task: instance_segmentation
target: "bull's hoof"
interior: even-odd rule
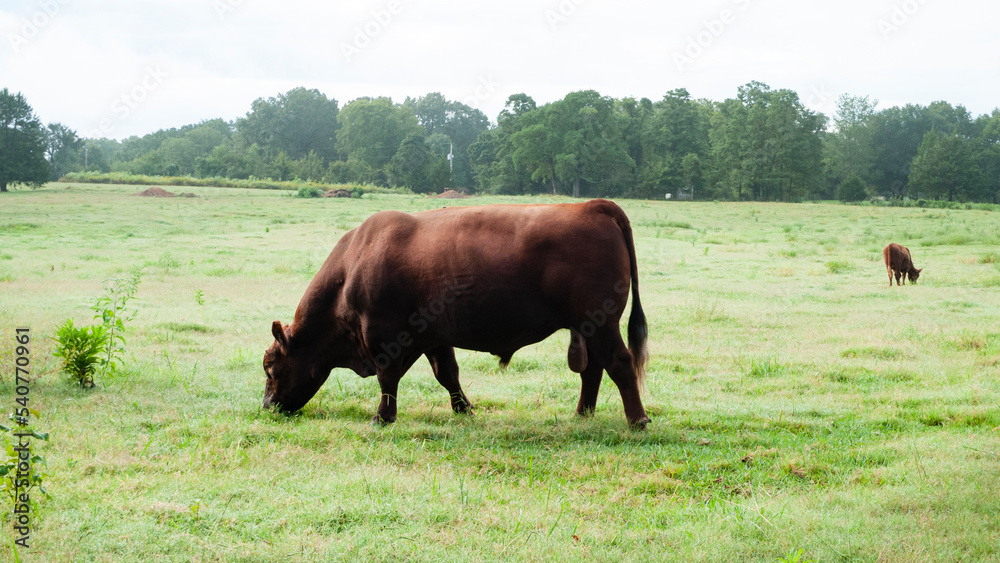
[[[374,426],[386,426],[396,421],[396,417],[392,417],[391,419],[385,418],[378,414],[376,414],[371,418],[370,424]]]
[[[635,421],[630,421],[629,425],[631,430],[635,430],[642,431],[646,430],[647,424],[652,420],[647,416]]]

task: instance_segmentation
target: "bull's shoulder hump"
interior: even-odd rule
[[[403,225],[412,224],[415,220],[414,215],[396,210],[383,210],[372,215],[362,223],[362,227],[366,225],[383,227],[384,226]]]
[[[406,231],[412,230],[417,224],[417,219],[411,214],[393,210],[384,210],[376,213],[367,218],[364,222],[356,228],[356,232],[361,240],[367,239],[371,234],[382,233]]]
[[[493,204],[487,205],[446,207],[422,211],[415,213],[411,216],[420,221],[440,220],[446,218],[461,218],[465,216],[484,216],[507,217],[546,215],[564,215],[593,212],[614,214],[621,213],[621,209],[614,202],[603,199],[596,199],[585,202],[572,203],[510,204]]]

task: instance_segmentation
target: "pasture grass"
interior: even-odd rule
[[[301,199],[277,192],[191,187],[201,198],[132,198],[143,187],[51,184],[41,190],[4,193],[0,221],[0,409],[13,409],[13,328],[29,324],[34,335],[32,400],[51,439],[37,446],[48,461],[48,489],[25,561],[205,560],[528,561],[551,560],[997,560],[1000,513],[1000,337],[995,327],[1000,297],[993,288],[997,214],[979,210],[937,210],[816,204],[620,202],[633,222],[651,357],[645,405],[653,421],[645,432],[628,431],[616,387],[606,377],[594,418],[574,416],[580,380],[565,367],[566,332],[519,352],[505,371],[487,354],[458,351],[463,383],[477,414],[457,417],[424,361],[401,381],[399,422],[384,428],[368,425],[379,395],[376,381],[336,369],[320,393],[296,416],[261,411],[263,350],[269,345],[271,320],[289,321],[306,285],[340,236],[379,209],[416,210],[483,203],[569,201],[547,197],[448,200],[370,193],[359,199]],[[66,317],[87,325],[103,279],[125,273],[143,266],[123,373],[99,379],[97,390],[81,390],[57,372],[50,334]],[[917,285],[889,288],[880,249],[890,241],[908,245],[923,272]],[[10,517],[4,514],[0,558],[12,560]]]

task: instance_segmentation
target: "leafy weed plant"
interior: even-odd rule
[[[71,319],[67,319],[64,323],[58,326],[54,338],[56,348],[52,355],[62,359],[62,369],[69,375],[71,379],[83,388],[94,388],[94,375],[102,364],[102,355],[108,347],[109,336],[106,329],[103,325],[98,325],[86,327],[75,327]]]
[[[106,338],[103,357],[101,361],[102,372],[116,369],[123,362],[126,343],[124,334],[126,330],[126,322],[132,321],[137,313],[137,310],[129,310],[128,303],[134,298],[141,280],[141,269],[134,269],[129,277],[123,278],[111,278],[104,280],[103,285],[105,294],[97,298],[92,308],[95,312],[94,319],[101,319]]]

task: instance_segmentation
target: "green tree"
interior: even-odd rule
[[[360,98],[345,105],[338,115],[340,127],[337,136],[337,148],[349,158],[355,158],[365,162],[374,169],[379,169],[387,165],[408,135],[423,132],[415,115],[410,108],[394,104],[390,98],[383,97],[374,99]]]
[[[695,153],[689,153],[681,159],[681,173],[683,177],[685,187],[694,190],[695,197],[698,197],[704,187],[704,176],[700,157]]]
[[[976,154],[979,167],[982,172],[982,187],[980,201],[1000,202],[1000,109],[996,109],[989,115],[983,115],[976,119],[979,132],[977,139],[977,149]]]
[[[643,135],[649,121],[653,117],[654,107],[653,102],[646,97],[639,100],[627,97],[617,102],[619,110],[625,117],[624,127],[622,133],[628,154],[635,164],[637,169],[641,169],[646,164]]]
[[[306,156],[312,150],[326,162],[337,159],[336,138],[340,123],[338,119],[339,112],[337,100],[328,98],[318,90],[299,87],[272,98],[259,98],[253,102],[249,113],[236,121],[235,128],[237,133],[248,146],[256,144],[267,159],[274,158],[282,151],[293,160]]]
[[[530,193],[535,185],[531,180],[529,173],[515,165],[512,156],[513,150],[509,133],[499,126],[483,132],[469,148],[469,157],[473,175],[478,189],[487,193],[515,195]]]
[[[95,149],[99,150],[101,157],[102,169],[100,164],[96,165],[100,171],[106,172],[110,171],[112,162],[116,160],[118,155],[122,149],[122,142],[116,139],[103,138],[97,139],[86,139],[86,146],[89,150],[85,151],[85,160],[89,170],[94,168],[96,162],[90,158]]]
[[[22,184],[32,187],[39,187],[50,178],[50,167],[45,156],[47,146],[45,130],[22,94],[11,94],[6,87],[0,93],[0,192],[8,192],[8,186]]]
[[[535,118],[530,116],[538,109],[535,101],[524,93],[509,96],[504,108],[498,115],[497,126],[481,133],[469,148],[470,163],[477,186],[484,191],[497,194],[521,194],[545,190],[544,184],[532,178],[532,172],[515,162],[515,146],[511,138]]]
[[[195,169],[195,160],[199,155],[200,151],[193,140],[186,136],[166,139],[154,153],[158,155],[158,161],[157,169],[147,173],[175,176],[189,174],[193,174]]]
[[[251,177],[262,178],[273,176],[273,168],[266,162],[257,145],[244,146],[241,142],[229,141],[214,148],[210,154],[196,159],[195,166],[197,175],[201,177],[218,177],[242,179],[246,179]]]
[[[50,180],[57,180],[69,172],[80,171],[83,167],[83,152],[84,142],[79,138],[74,131],[59,123],[53,123],[48,125],[46,129],[47,147],[46,154],[51,170]]]
[[[330,162],[324,176],[324,180],[331,183],[346,183],[365,184],[374,182],[373,174],[374,172],[370,165],[364,161],[354,158],[350,158],[345,161],[336,161]]]
[[[326,171],[322,158],[316,153],[311,150],[308,154],[292,162],[291,171],[293,176],[300,179],[310,181],[321,181],[325,175]]]
[[[388,181],[394,186],[407,187],[418,193],[428,193],[435,192],[446,185],[449,177],[448,165],[445,159],[435,155],[424,139],[422,132],[414,132],[406,137],[394,155],[387,168]]]
[[[872,139],[873,132],[871,124],[878,101],[865,96],[851,96],[844,94],[838,99],[836,115],[834,119],[834,131],[828,135],[826,156],[828,169],[833,179],[845,179],[852,175],[858,175],[864,182],[872,179],[875,162]]]
[[[680,158],[687,154],[696,154],[703,158],[708,152],[709,144],[709,131],[706,119],[697,102],[692,99],[686,89],[681,88],[670,91],[659,101],[654,104],[654,112],[643,135],[645,145],[649,151],[660,155],[668,153]]]
[[[908,193],[908,184],[911,164],[926,133],[933,128],[933,119],[927,107],[911,104],[903,106],[893,106],[878,112],[871,118],[872,138],[872,149],[874,157],[873,183],[878,193],[892,197],[900,197]],[[941,114],[944,108],[939,107],[937,112]]]
[[[529,173],[532,182],[550,183],[553,195],[558,194],[556,166],[556,160],[562,149],[562,132],[556,129],[559,124],[548,105],[525,114],[518,118],[520,128],[510,136],[512,162],[516,167]]]
[[[655,194],[659,197],[668,192],[676,192],[686,185],[682,164],[684,157],[690,154],[696,155],[700,161],[709,157],[709,121],[699,103],[691,99],[687,90],[682,88],[670,91],[659,101],[652,105],[651,114],[646,118],[640,133],[643,160],[639,167],[634,195],[650,197]]]
[[[865,182],[858,173],[852,173],[838,185],[836,192],[837,199],[843,202],[855,202],[865,200],[867,196]]]
[[[460,102],[447,100],[442,94],[434,92],[417,99],[407,98],[403,105],[411,108],[428,138],[438,134],[447,137],[451,144],[448,149],[453,151],[453,177],[456,186],[470,187],[475,183],[468,149],[489,126],[489,120],[483,112]],[[434,152],[440,154],[439,149]]]
[[[612,195],[620,185],[622,179],[633,172],[636,162],[629,156],[624,137],[624,131],[628,123],[627,114],[618,111],[619,107],[612,98],[603,96],[592,90],[569,93],[564,99],[550,105],[551,124],[555,130],[561,132],[561,146],[556,157],[556,172],[563,185],[572,185],[571,196],[581,197],[581,181],[587,186],[594,195]]]
[[[874,165],[872,180],[878,192],[884,195],[898,197],[908,193],[911,166],[926,135],[930,130],[935,129],[941,134],[954,135],[970,138],[976,137],[976,125],[965,108],[938,101],[926,106],[911,104],[887,108],[873,115],[870,122]]]
[[[822,148],[819,134],[825,127],[825,117],[804,108],[795,92],[786,89],[772,90],[766,84],[752,82],[739,88],[738,97],[719,104],[712,131],[713,157],[718,170],[716,175],[740,199],[791,201],[803,197],[817,189],[822,172]]]
[[[634,170],[635,162],[629,155],[624,133],[628,125],[628,117],[614,100],[590,90],[570,93],[563,99],[527,112],[518,117],[518,128],[510,137],[512,151],[511,156],[515,166],[530,173],[531,181],[550,183],[553,194],[557,194],[561,184],[576,198],[586,191],[596,194],[609,195],[617,192]]]
[[[284,150],[278,152],[276,156],[269,163],[271,172],[270,176],[274,179],[281,181],[292,180],[292,174],[293,161]]]
[[[971,149],[971,143],[957,134],[940,133],[934,127],[925,135],[911,166],[909,181],[912,190],[916,190],[919,196],[931,199],[946,199],[950,201],[976,199],[981,193],[982,176]]]
[[[101,145],[97,144],[94,140],[89,140],[85,142],[83,153],[83,164],[86,171],[102,172],[103,173],[110,172],[110,164]]]

